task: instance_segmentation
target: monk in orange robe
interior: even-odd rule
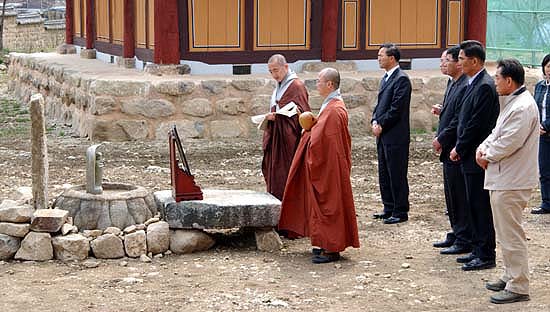
[[[266,184],[267,191],[280,200],[282,200],[288,174],[293,157],[299,142],[302,129],[299,124],[297,115],[290,117],[276,113],[281,109],[285,108],[287,104],[292,103],[296,104],[298,112],[310,111],[308,100],[308,94],[304,84],[295,73],[290,70],[284,56],[280,54],[275,54],[268,60],[268,67],[272,77],[276,80],[277,84],[270,101],[270,111],[266,116],[268,122],[263,137],[263,149],[264,155],[262,163],[262,171]]]
[[[313,248],[312,263],[325,263],[340,260],[340,252],[349,247],[359,248],[358,231],[350,177],[351,171],[351,140],[348,128],[348,115],[339,91],[340,77],[337,70],[330,68],[326,68],[319,73],[317,87],[320,95],[326,98],[321,107],[317,121],[310,131],[304,131],[291,166],[283,198],[279,227],[296,235],[310,237],[312,245],[321,248]]]

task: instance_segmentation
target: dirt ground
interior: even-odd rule
[[[184,255],[169,255],[145,264],[136,259],[102,260],[97,268],[88,268],[81,262],[62,263],[58,261],[39,262],[0,261],[0,311],[315,311],[550,311],[550,215],[536,216],[525,212],[525,225],[529,238],[532,301],[502,306],[493,305],[488,300],[491,292],[484,288],[485,281],[498,277],[502,268],[499,251],[497,268],[478,272],[463,272],[453,256],[442,256],[430,244],[442,238],[449,227],[445,211],[440,163],[430,149],[430,133],[413,135],[409,173],[411,210],[409,222],[396,225],[385,225],[369,217],[381,208],[378,186],[374,140],[370,137],[353,139],[353,161],[352,180],[362,248],[345,250],[343,261],[322,265],[312,264],[308,239],[284,240],[285,249],[274,253],[257,252],[250,236],[235,236],[206,252]],[[200,141],[185,141],[189,162],[198,183],[204,188],[215,188],[265,190],[260,168],[262,150],[258,139],[216,142]],[[28,110],[10,98],[5,89],[5,82],[0,82],[0,199],[13,198],[17,187],[32,185]],[[106,161],[104,174],[105,180],[140,185],[155,190],[169,189],[168,146],[167,142],[136,142],[108,143],[104,147]],[[64,184],[83,184],[85,179],[84,157],[86,148],[93,143],[86,139],[73,137],[64,125],[50,125],[48,129],[50,199],[61,193]],[[529,206],[534,207],[541,198],[537,189]]]

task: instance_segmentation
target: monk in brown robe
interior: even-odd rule
[[[267,191],[282,201],[285,186],[288,174],[293,157],[300,139],[301,132],[301,128],[298,121],[298,114],[291,117],[276,113],[281,109],[291,102],[295,103],[299,112],[310,111],[308,100],[308,94],[304,84],[289,67],[284,56],[279,54],[275,54],[268,60],[268,67],[272,77],[276,80],[277,84],[270,101],[270,111],[266,116],[268,122],[263,137],[263,149],[264,155],[262,163],[262,172],[266,181]]]
[[[319,73],[317,87],[319,94],[325,98],[320,110],[316,124],[308,131],[304,131],[292,163],[282,203],[282,209],[278,227],[300,236],[310,237],[312,245],[321,248],[313,248],[312,263],[325,263],[340,260],[340,252],[350,246],[358,249],[359,245],[357,224],[350,177],[351,171],[351,140],[348,128],[348,117],[346,108],[339,91],[340,77],[338,71],[332,68],[326,68]]]

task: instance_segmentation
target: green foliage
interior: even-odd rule
[[[413,135],[423,135],[428,133],[429,132],[425,129],[421,128],[413,128],[411,129],[410,130],[410,134]]]
[[[15,100],[11,99],[0,99],[0,138],[6,137],[23,136],[29,134],[30,122],[29,114],[27,109],[21,107],[20,103]]]

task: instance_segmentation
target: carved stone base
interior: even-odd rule
[[[58,54],[76,54],[76,48],[74,45],[65,43],[58,46],[56,50]]]
[[[135,68],[136,66],[135,58],[129,58],[117,57],[116,62],[118,66],[131,69]]]
[[[147,64],[144,68],[144,72],[154,75],[160,76],[165,75],[179,75],[190,74],[191,70],[190,66],[186,64],[159,65],[157,64]]]
[[[323,68],[331,67],[336,69],[341,72],[357,71],[356,63],[352,61],[334,62],[325,62],[313,61],[311,62],[305,62],[302,67],[302,72],[320,72]]]
[[[69,211],[69,216],[73,218],[73,224],[81,230],[105,229],[112,226],[123,229],[131,225],[143,223],[157,214],[157,206],[153,195],[143,187],[124,184],[108,183],[102,183],[103,193],[96,195],[87,193],[85,185],[76,186],[66,190],[54,201],[53,208],[65,210]]]
[[[80,54],[81,58],[88,59],[96,59],[96,50],[94,49],[82,49]]]

